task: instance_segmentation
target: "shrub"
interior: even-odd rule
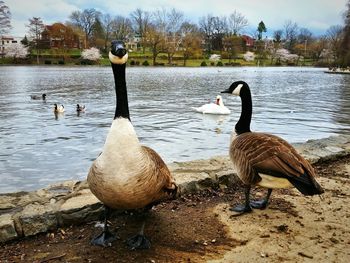
[[[52,64],[51,60],[46,60],[45,59],[44,64]]]
[[[86,60],[95,61],[99,61],[101,59],[101,55],[99,50],[96,48],[93,47],[89,49],[84,49],[81,54],[82,59]]]
[[[149,62],[146,60],[141,64],[144,66],[149,66]]]
[[[133,60],[131,60],[130,63],[131,66],[135,65],[135,61]]]
[[[66,63],[62,60],[59,60],[58,63],[60,65],[64,65]]]
[[[214,62],[210,62],[211,67],[212,66],[215,66],[215,63]]]
[[[222,68],[223,64],[221,61],[218,61],[217,64],[217,66],[221,66]]]
[[[206,66],[207,66],[207,63],[204,61],[202,61],[200,66],[203,66],[201,67]]]

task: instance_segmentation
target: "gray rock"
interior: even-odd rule
[[[57,228],[58,224],[55,213],[51,207],[47,205],[43,205],[35,203],[27,205],[17,218],[22,229],[24,236],[29,236],[55,229]]]
[[[14,222],[10,214],[5,214],[0,216],[0,242],[3,242],[8,241],[14,239],[18,236],[16,231]]]

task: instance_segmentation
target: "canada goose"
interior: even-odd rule
[[[92,240],[92,244],[105,246],[108,245],[115,239],[113,234],[108,230],[107,221],[109,208],[126,210],[133,209],[138,209],[148,207],[155,203],[175,196],[177,191],[177,186],[166,165],[159,155],[152,149],[141,145],[135,131],[130,119],[128,104],[127,91],[125,77],[125,72],[128,55],[122,41],[112,41],[111,49],[109,56],[114,76],[116,96],[116,106],[114,118],[106,139],[102,152],[93,163],[89,171],[87,179],[91,191],[105,206],[105,222],[103,232],[98,236]],[[127,244],[133,249],[150,247],[150,243],[143,234],[144,223],[143,223],[139,234],[132,237],[127,240]]]
[[[243,213],[252,211],[252,208],[262,209],[266,208],[273,188],[281,188],[296,187],[303,195],[311,195],[322,194],[324,191],[320,185],[315,181],[315,171],[308,161],[303,158],[288,142],[279,137],[265,133],[251,132],[250,127],[252,112],[252,104],[251,93],[248,84],[242,81],[236,81],[229,88],[221,93],[227,93],[241,97],[242,105],[242,110],[239,120],[235,126],[235,131],[232,138],[229,153],[235,169],[242,182],[246,185],[245,198],[245,204],[234,207],[230,210]],[[267,196],[262,200],[250,202],[250,187],[255,185],[268,188]]]
[[[60,105],[54,104],[54,109],[52,110],[56,113],[63,113],[65,110],[64,105]]]
[[[31,99],[34,100],[46,100],[46,94],[42,94],[41,96],[37,95],[30,95]]]
[[[214,114],[218,115],[222,114],[225,115],[230,114],[230,110],[225,106],[224,105],[222,98],[219,94],[216,98],[216,102],[215,103],[211,103],[205,104],[200,107],[196,108],[192,108],[196,111],[205,114]]]
[[[76,109],[77,112],[85,112],[85,105],[81,105],[77,104]]]

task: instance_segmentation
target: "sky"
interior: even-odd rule
[[[249,25],[245,33],[252,34],[256,29],[259,22],[263,21],[268,30],[267,35],[272,36],[274,30],[281,29],[287,20],[297,23],[299,27],[304,27],[310,30],[314,35],[318,36],[324,34],[329,27],[333,25],[343,25],[343,20],[342,15],[346,9],[346,4],[348,0],[240,0],[130,0],[105,0],[101,1],[85,0],[4,0],[5,4],[9,6],[12,16],[11,24],[13,28],[9,34],[17,37],[21,37],[25,35],[27,31],[28,18],[39,17],[43,20],[44,24],[51,24],[57,22],[64,22],[69,20],[69,15],[74,11],[93,8],[104,13],[108,13],[113,16],[120,15],[128,17],[131,12],[138,8],[143,10],[152,12],[158,9],[163,8],[169,9],[174,8],[179,11],[183,12],[185,17],[192,22],[198,23],[200,17],[210,14],[214,16],[228,16],[235,10],[241,13],[248,19]]]

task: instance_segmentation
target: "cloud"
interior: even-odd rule
[[[193,22],[197,23],[200,17],[210,14],[217,16],[227,16],[235,10],[241,13],[249,20],[251,30],[255,30],[260,20],[264,21],[268,31],[282,28],[286,20],[290,20],[297,23],[301,27],[305,27],[312,31],[325,31],[330,25],[342,24],[342,14],[346,9],[346,4],[348,0],[296,0],[292,1],[270,0],[251,0],[247,1],[235,0],[154,0],[150,1],[146,0],[139,0],[135,1],[125,0],[106,0],[102,1],[80,0],[32,0],[28,1],[18,0],[8,0],[7,2],[13,15],[13,21],[14,31],[25,33],[25,28],[24,23],[27,23],[28,19],[34,16],[41,17],[45,23],[50,24],[58,21],[65,22],[72,11],[93,8],[104,13],[108,13],[114,16],[119,15],[128,16],[133,11],[138,8],[151,12],[163,7],[168,9],[173,8],[183,12],[186,18]]]
[[[16,36],[25,36],[27,29],[25,25],[29,23],[28,20],[33,17],[39,17],[43,20],[44,24],[49,24],[60,21],[61,22],[65,22],[68,18],[69,14],[73,11],[79,9],[77,6],[68,3],[64,0],[33,0],[29,1],[17,0],[11,0],[6,2],[10,9],[12,14],[12,21],[11,21],[13,28],[12,33]]]

